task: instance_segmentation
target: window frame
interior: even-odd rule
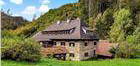
[[[69,57],[75,57],[75,54],[73,53],[69,53]]]
[[[84,46],[88,46],[88,43],[86,42],[85,41]]]
[[[53,45],[56,46],[57,44],[57,42],[53,42]]]
[[[84,52],[84,57],[88,57],[89,55],[89,53],[87,51],[85,54]]]
[[[75,47],[75,43],[74,42],[70,42],[69,45],[69,47]]]
[[[94,45],[97,45],[97,42],[94,42]]]
[[[65,42],[60,42],[61,44],[61,46],[65,46]]]

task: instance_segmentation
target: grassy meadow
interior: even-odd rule
[[[94,61],[96,60],[92,61],[63,61],[52,59],[43,59],[39,62],[33,63],[26,62],[22,62],[7,60],[3,60],[1,61],[2,65],[3,66],[140,66],[140,59],[119,59],[105,60],[98,60]]]

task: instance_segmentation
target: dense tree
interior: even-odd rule
[[[110,28],[114,22],[113,15],[113,10],[111,9],[107,9],[99,19],[97,19],[96,23],[97,21],[96,26],[97,27],[95,27],[97,32],[99,35],[100,39],[107,39],[109,34]]]
[[[140,54],[138,54],[139,52],[140,44],[139,45],[140,41],[139,43],[140,39],[139,41],[140,37],[140,27],[139,27],[140,25],[135,26],[133,22],[131,11],[128,9],[124,8],[119,10],[114,14],[114,23],[111,27],[110,35],[110,39],[113,43],[114,42],[118,43],[118,47],[116,51],[115,49],[116,56],[115,54],[116,57],[127,58],[133,58]]]
[[[111,27],[110,34],[110,40],[113,42],[119,42],[124,41],[127,36],[133,33],[133,29],[130,28],[133,27],[131,15],[131,13],[129,9],[121,9],[115,13],[114,16],[114,23]]]

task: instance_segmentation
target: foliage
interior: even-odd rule
[[[95,16],[97,16],[99,12],[98,13],[99,9],[98,7],[99,5],[99,0],[79,0],[80,6],[82,11],[81,11],[83,15],[82,17],[81,15],[81,19],[85,20],[83,21],[88,21],[88,20],[91,16],[93,19],[97,17]]]
[[[133,35],[128,36],[126,40],[131,46],[133,50],[133,56],[134,54],[137,58],[137,56],[140,57],[140,22],[139,24],[136,28],[136,29],[133,34]]]
[[[119,43],[118,49],[117,47],[115,51],[114,49],[115,55],[116,57],[127,58],[133,58],[137,56],[138,55],[140,46],[139,47],[140,43],[139,45],[140,42],[139,41],[140,37],[139,34],[140,36],[139,31],[139,27],[135,28],[135,27],[132,20],[131,15],[132,17],[130,10],[128,9],[122,9],[118,11],[114,14],[114,23],[111,27],[110,36],[110,40],[113,42]],[[135,31],[133,30],[136,29]]]
[[[112,30],[110,28],[114,22],[113,15],[113,10],[111,9],[107,9],[100,18],[98,18],[96,22],[98,23],[96,23],[96,27],[95,27],[97,32],[99,35],[100,39],[107,39],[109,35],[109,31]]]
[[[138,7],[140,7],[139,2],[140,4],[140,0],[105,0],[107,1],[99,0],[79,0],[81,9],[80,9],[83,15],[82,14],[81,19],[83,19],[91,28],[95,25],[97,30],[96,30],[99,35],[101,39],[106,39],[110,38],[108,36],[109,33],[110,35],[110,31],[111,29],[114,30],[111,28],[110,28],[114,22],[115,21],[114,18],[117,18],[115,17],[113,18],[113,14],[114,14],[119,11],[125,8],[126,9],[128,9],[130,14],[130,18],[129,16],[124,18],[128,19],[126,18],[130,19],[130,22],[128,22],[130,24],[127,24],[128,26],[128,27],[126,26],[126,32],[123,34],[127,36],[128,35],[132,35],[133,31],[134,33],[135,28],[134,28],[137,23],[138,23],[140,18],[139,17],[139,12],[138,12],[140,8]],[[117,16],[121,18],[122,15]],[[98,15],[100,15],[100,19],[99,17]],[[127,22],[126,20],[126,24]]]
[[[118,47],[112,47],[109,51],[112,55],[114,57],[116,53],[116,52],[118,49]]]
[[[114,14],[114,23],[111,27],[110,34],[110,40],[113,42],[120,42],[125,40],[126,36],[127,36],[133,33],[133,29],[130,28],[133,27],[131,16],[131,14],[129,10],[130,9],[122,9],[118,11]]]
[[[52,9],[51,9],[46,13],[42,15],[36,20],[32,22],[28,23],[23,26],[20,27],[13,31],[10,32],[14,32],[12,33],[19,35],[24,35],[28,37],[29,37],[33,35],[37,32],[44,29],[53,23],[57,22],[59,20],[73,19],[77,17],[79,17],[88,24],[90,28],[94,28],[95,25],[97,29],[97,32],[99,35],[101,39],[108,39],[108,35],[110,31],[110,27],[114,22],[114,20],[112,16],[115,12],[115,11],[119,11],[119,9],[123,9],[124,8],[129,9],[131,13],[132,21],[136,23],[136,25],[139,21],[139,15],[137,11],[140,9],[139,6],[140,8],[139,2],[140,4],[140,0],[112,0],[108,1],[111,3],[106,2],[109,0],[104,1],[102,0],[79,0],[79,2],[77,3],[72,3],[64,5],[58,8]],[[99,19],[97,19],[98,17],[99,14],[101,18]],[[104,6],[100,6],[103,5],[104,3]],[[131,31],[130,34],[132,33]],[[96,24],[97,22],[97,26]]]
[[[26,36],[27,37],[28,37],[34,33],[37,29],[35,25],[35,23],[32,23],[28,24],[19,28],[15,30],[10,30],[9,32],[15,35],[21,36],[22,35]]]
[[[40,50],[41,46],[36,42],[33,40],[29,38],[25,38],[27,39],[19,37],[15,36],[16,37],[10,37],[12,38],[7,37],[3,37],[2,40],[2,50],[1,48],[2,52],[2,57],[0,58],[5,59],[10,59],[19,61],[23,60],[28,61],[39,61],[40,57],[41,57]]]
[[[90,17],[88,20],[89,29],[90,28],[92,29],[95,28],[95,24],[93,23],[95,23],[93,17]]]
[[[28,21],[26,20],[22,17],[18,16],[19,17],[13,16],[11,15],[2,11],[1,12],[1,18],[2,16],[1,21],[1,29],[4,30],[13,30],[21,26],[25,26],[23,25],[28,24]]]

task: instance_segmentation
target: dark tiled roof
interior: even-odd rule
[[[83,22],[82,23],[80,19],[76,19],[74,20],[70,20],[69,22],[65,21],[59,22],[60,23],[55,23],[49,26],[47,29],[44,30],[42,30],[47,32],[52,31],[56,31],[69,30],[74,28],[73,32],[69,34],[43,34],[42,31],[38,32],[37,34],[33,36],[34,39],[38,41],[42,41],[54,39],[97,39],[96,36],[91,34],[85,33],[84,29],[85,28],[86,28],[85,31],[87,28],[86,29],[87,25]]]
[[[66,21],[62,21],[58,23],[60,24],[56,23],[55,23],[50,26],[46,29],[43,31],[54,31],[61,30],[65,30],[75,27],[81,27],[79,26],[80,24],[79,20],[72,20],[68,22]]]

